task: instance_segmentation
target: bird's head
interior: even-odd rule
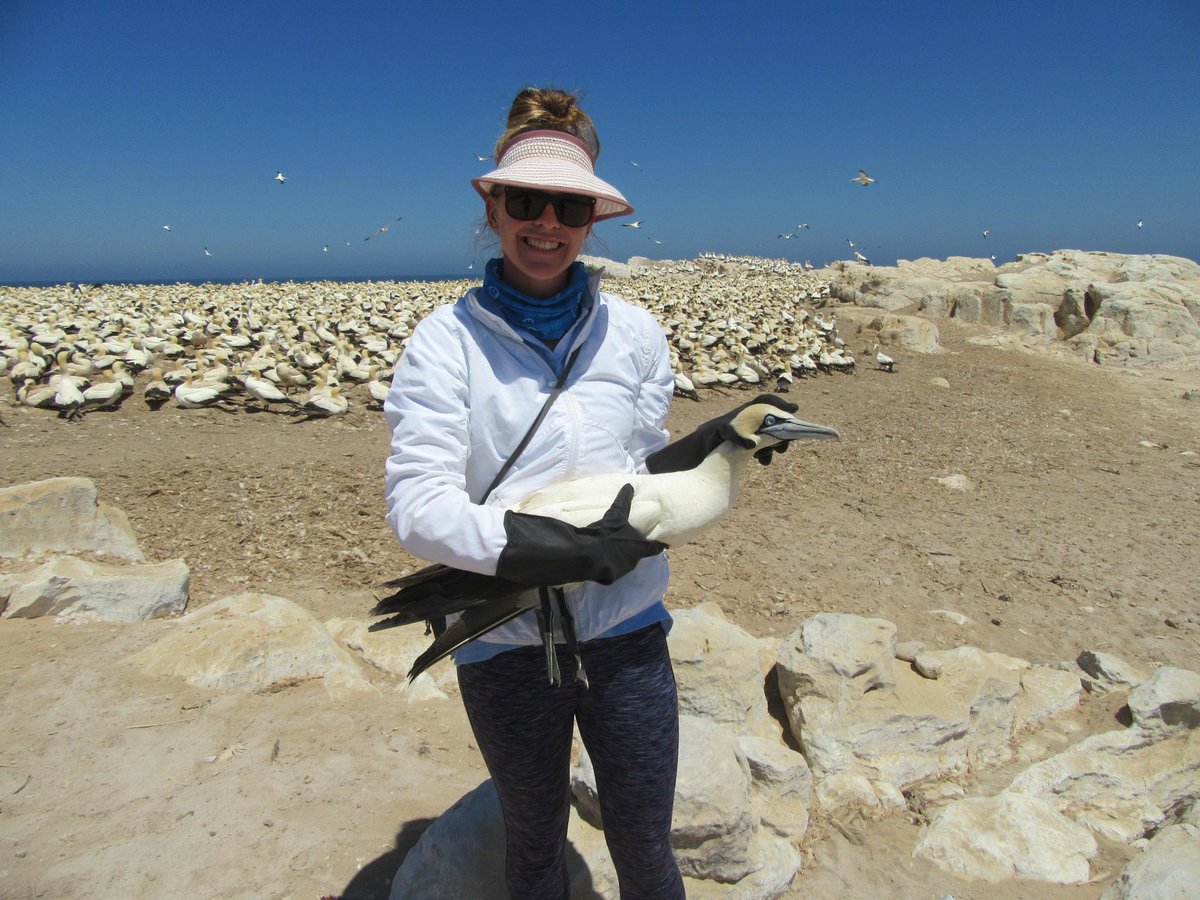
[[[801,420],[790,413],[766,403],[754,403],[741,411],[731,423],[734,430],[744,441],[746,451],[755,452],[775,445],[803,439],[825,439],[840,438],[840,434],[835,428]]]

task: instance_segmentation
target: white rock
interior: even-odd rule
[[[739,739],[738,746],[748,763],[752,781],[751,793],[753,808],[763,825],[781,837],[797,841],[805,835],[809,821],[809,808],[812,802],[813,782],[812,774],[803,756],[775,741],[758,737],[746,736]]]
[[[937,482],[945,487],[954,490],[965,491],[970,490],[973,486],[970,480],[965,475],[959,474],[954,474],[935,478]]]
[[[1163,824],[1169,811],[1196,797],[1200,776],[1200,730],[1169,733],[1133,728],[1092,735],[1067,750],[1029,767],[1015,777],[1006,791],[1045,799],[1063,814],[1110,840],[1130,843]]]
[[[369,630],[369,623],[343,619],[331,619],[324,624],[333,637],[355,651],[370,665],[395,677],[405,679],[415,660],[429,645],[431,638],[424,633],[424,625],[420,623],[373,632]],[[404,679],[397,688],[409,703],[448,699],[447,690],[455,691],[457,683],[454,669],[452,665],[444,668],[438,667],[422,673],[411,684]],[[440,668],[439,678],[435,680],[435,672]]]
[[[181,677],[194,686],[220,691],[265,692],[278,690],[310,679],[322,678],[329,694],[372,689],[355,661],[314,617],[291,600],[261,593],[245,593],[224,598],[181,618],[169,634],[129,658],[150,674]]]
[[[1147,676],[1145,671],[1112,654],[1101,651],[1089,650],[1081,652],[1075,662],[1086,674],[1103,688],[1110,689],[1121,687],[1133,687],[1144,681]]]
[[[1200,896],[1200,827],[1193,824],[1178,824],[1163,828],[1150,842],[1146,849],[1128,863],[1115,880],[1101,896],[1100,900],[1190,900]]]
[[[58,553],[92,552],[137,561],[144,559],[127,518],[119,509],[98,501],[96,487],[90,479],[62,477],[44,480],[0,489],[0,556],[19,557]]]
[[[696,608],[672,611],[673,622],[668,644],[677,683],[681,713],[702,717],[727,726],[739,733],[771,737],[779,736],[779,728],[768,712],[763,673],[764,657],[769,655],[769,649],[760,641],[726,620],[716,604],[706,603]]]
[[[1134,725],[1144,730],[1159,733],[1167,733],[1200,728],[1200,673],[1173,667],[1161,667],[1131,691],[1128,702]]]
[[[129,622],[181,613],[187,605],[190,573],[182,558],[156,564],[116,566],[66,556],[53,558],[32,572],[0,578],[7,586],[0,586],[0,595],[8,594],[8,602],[3,617],[30,618],[52,615],[64,620],[85,621]]]
[[[1099,852],[1096,842],[1088,830],[1059,813],[1047,802],[1039,798],[1008,794],[990,798],[970,798],[954,802],[937,816],[919,840],[913,855],[928,859],[943,869],[967,878],[995,882],[1017,877],[1064,884],[1082,884],[1090,879],[1089,861]]]

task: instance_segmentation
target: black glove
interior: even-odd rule
[[[648,470],[653,474],[689,470],[696,467],[722,442],[730,440],[746,448],[754,446],[754,442],[739,436],[732,427],[732,420],[743,410],[752,404],[765,403],[789,413],[795,413],[800,407],[773,394],[763,394],[719,417],[710,420],[700,425],[691,433],[649,456],[646,461]],[[756,451],[755,457],[763,465],[769,464],[773,453],[786,451],[787,443],[782,443]]]
[[[646,540],[628,521],[634,490],[632,484],[626,484],[619,491],[612,505],[601,519],[582,529],[546,516],[507,512],[504,521],[508,541],[498,560],[496,576],[526,586],[558,585],[590,580],[608,585],[630,572],[642,559],[657,555],[668,548],[663,542]]]

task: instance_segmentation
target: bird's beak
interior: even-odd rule
[[[773,424],[764,426],[759,429],[758,433],[772,437],[781,442],[787,442],[800,439],[825,439],[840,438],[840,434],[835,428],[796,419],[784,419]]]

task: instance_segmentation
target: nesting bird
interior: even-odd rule
[[[835,428],[803,421],[771,404],[757,403],[746,406],[730,423],[736,435],[750,446],[730,440],[720,443],[694,469],[656,474],[610,473],[561,482],[535,492],[511,507],[515,512],[552,517],[581,528],[602,519],[616,496],[629,485],[632,492],[627,521],[647,539],[678,546],[691,541],[721,521],[729,513],[737,497],[739,476],[753,455],[763,449],[801,439],[824,439],[840,437]],[[437,564],[378,586],[376,594],[379,602],[371,613],[391,616],[370,626],[375,631],[456,613],[463,614],[442,632],[413,665],[408,675],[410,680],[465,643],[509,621],[538,605],[538,590],[493,577]]]
[[[873,348],[876,354],[875,361],[880,369],[889,373],[894,372],[895,363],[893,359],[879,350],[879,345],[875,344]]]

